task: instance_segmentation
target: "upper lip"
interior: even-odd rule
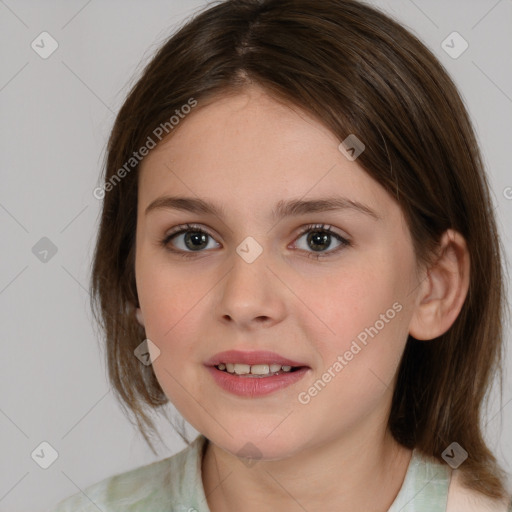
[[[205,366],[216,366],[222,363],[238,363],[251,365],[264,364],[279,364],[283,366],[303,367],[307,365],[284,357],[274,352],[268,351],[246,351],[230,350],[215,354],[212,358],[205,362]]]

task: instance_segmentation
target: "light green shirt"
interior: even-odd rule
[[[206,438],[200,434],[190,446],[170,457],[105,479],[60,502],[53,512],[210,512],[205,495],[201,475],[201,464]],[[413,452],[402,487],[388,512],[445,512],[451,475],[451,468],[433,459],[424,458],[416,449]]]

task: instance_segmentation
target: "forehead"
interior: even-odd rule
[[[255,212],[263,207],[262,198],[273,204],[287,197],[315,197],[338,194],[373,204],[376,210],[386,209],[385,202],[391,200],[384,189],[354,161],[349,161],[338,149],[339,139],[321,123],[299,108],[277,100],[258,87],[250,87],[236,95],[222,96],[196,108],[182,120],[170,137],[153,149],[141,164],[139,188],[141,204],[145,207],[159,195],[166,193],[211,198],[216,203],[228,203],[236,207],[239,203]]]

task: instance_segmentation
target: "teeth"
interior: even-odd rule
[[[270,371],[269,365],[263,364],[259,364],[261,365],[252,365],[250,368],[250,372],[253,374],[261,375],[265,375],[269,373]]]
[[[230,363],[221,363],[216,367],[220,370],[225,370],[229,373],[240,375],[247,375],[247,374],[263,376],[276,373],[282,370],[284,372],[290,372],[293,366],[274,364],[262,364],[252,365],[237,363],[236,364]]]
[[[234,372],[239,375],[251,373],[251,366],[246,364],[234,364]]]

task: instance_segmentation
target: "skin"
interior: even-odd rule
[[[136,277],[140,306],[137,317],[145,327],[147,337],[161,350],[152,365],[163,390],[185,419],[210,440],[202,465],[202,477],[210,511],[308,510],[347,511],[360,510],[387,511],[401,487],[412,453],[394,441],[386,428],[397,369],[409,333],[419,339],[432,339],[446,331],[458,315],[469,286],[469,258],[463,237],[451,230],[444,235],[438,263],[429,269],[419,269],[406,223],[397,202],[354,161],[349,161],[338,149],[339,141],[327,128],[300,110],[276,101],[255,85],[234,96],[222,96],[190,113],[168,140],[158,145],[143,161],[140,175],[136,247]],[[227,350],[271,350],[311,367],[300,382],[262,398],[236,397],[218,387],[202,364],[214,354]],[[364,204],[376,212],[379,219],[349,209],[302,214],[274,222],[269,215],[278,200],[323,198],[335,194]],[[366,328],[372,326],[397,302],[403,307],[308,404],[299,403],[298,394],[308,390]],[[199,197],[223,206],[224,217],[160,208],[144,213],[149,204],[165,195]],[[167,250],[160,242],[171,229],[185,223],[196,223],[211,234],[206,248],[194,253],[180,234],[168,244],[193,256],[187,260]],[[300,228],[316,223],[325,224],[352,243],[334,252],[340,245],[334,236],[323,253],[332,255],[318,260],[306,256],[319,253]],[[236,253],[237,246],[250,235],[264,250],[250,265]],[[249,442],[256,446],[260,455],[249,464],[238,453]]]

